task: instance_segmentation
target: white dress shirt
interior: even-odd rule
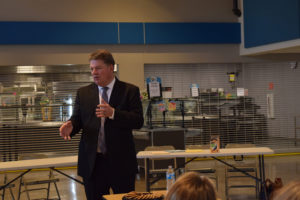
[[[115,83],[116,79],[115,78],[105,87],[109,87],[108,88],[106,92],[107,92],[108,102],[106,103],[109,103],[110,98],[113,88],[113,87]],[[102,88],[104,87],[98,86],[99,92],[99,101],[101,104]],[[108,117],[111,119],[114,119],[114,109],[113,107],[113,112],[112,116]]]

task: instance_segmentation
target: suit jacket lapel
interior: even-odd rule
[[[118,98],[121,98],[119,97],[118,97],[118,93],[120,85],[119,81],[116,77],[116,80],[110,97],[109,103],[112,107],[116,107],[118,104]]]
[[[96,106],[100,103],[99,100],[100,102],[99,97],[99,90],[97,85],[95,84],[91,85],[94,86],[90,89],[92,89],[91,96],[88,98],[90,98],[92,103],[91,102],[91,106],[95,107],[93,106],[97,105]]]
[[[89,108],[91,109],[91,114],[92,118],[91,116],[92,122],[90,122],[94,124],[93,126],[97,127],[98,130],[100,126],[101,126],[99,118],[97,118],[95,113],[97,105],[98,105],[100,100],[99,99],[99,90],[97,85],[96,84],[92,84],[90,88],[90,95],[86,98],[89,98],[90,102]]]

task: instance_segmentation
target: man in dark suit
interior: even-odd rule
[[[77,93],[73,114],[69,121],[65,122],[60,128],[60,135],[66,140],[70,140],[72,136],[82,130],[81,140],[79,145],[78,164],[78,175],[82,176],[85,188],[86,195],[88,200],[95,200],[102,199],[102,195],[108,194],[111,187],[114,193],[126,193],[135,189],[135,176],[137,172],[137,162],[134,141],[133,143],[132,129],[138,129],[142,127],[144,121],[142,107],[139,90],[136,86],[118,80],[114,75],[113,71],[115,62],[111,53],[106,50],[99,50],[91,54],[90,59],[90,67],[94,82],[88,86],[80,88]]]

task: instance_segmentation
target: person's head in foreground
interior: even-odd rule
[[[274,192],[272,200],[300,200],[300,181],[293,181],[291,182],[280,189]]]
[[[200,174],[195,172],[187,172],[178,178],[174,184],[167,193],[166,198],[165,200],[216,200],[217,196],[216,191],[213,184],[210,179],[204,176],[200,176]]]

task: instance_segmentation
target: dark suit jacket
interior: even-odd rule
[[[143,117],[143,113],[139,90],[136,86],[120,81],[116,79],[110,98],[109,103],[115,110],[114,119],[105,118],[105,137],[107,149],[107,156],[110,168],[119,177],[124,177],[131,176],[137,172],[137,164],[135,147],[132,134],[132,129],[138,129],[142,127],[144,121]],[[98,86],[93,83],[85,87],[80,88],[77,93],[73,114],[71,118],[73,129],[71,136],[75,135],[77,133],[82,129],[82,133],[79,146],[78,161],[78,174],[84,178],[89,178],[91,175],[94,167],[96,155],[98,136],[101,124],[95,113],[96,107],[99,103],[99,93]]]

